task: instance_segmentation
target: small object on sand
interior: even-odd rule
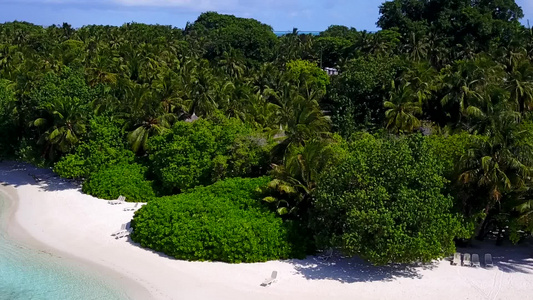
[[[469,253],[465,253],[463,256],[463,266],[470,266],[472,265],[471,260],[471,255]]]
[[[137,203],[132,207],[128,207],[124,208],[124,211],[136,211],[138,209],[139,203]]]
[[[117,200],[111,200],[107,202],[112,205],[116,205],[124,203],[125,199],[125,197],[121,195],[120,195]]]
[[[132,229],[130,228],[127,229],[122,231],[117,235],[116,234],[115,238],[118,239],[128,236],[132,231]]]
[[[472,266],[477,267],[481,267],[479,256],[478,254],[472,254]]]
[[[485,254],[485,267],[490,267],[490,268],[494,267],[493,263],[492,256],[490,253],[486,253],[488,254]]]
[[[461,262],[461,253],[456,252],[454,255],[452,262],[452,265],[459,265]]]
[[[326,261],[330,259],[333,255],[333,248],[329,248],[324,254],[318,257],[318,259],[323,260],[321,261]]]
[[[39,183],[43,181],[43,180],[38,177],[37,176],[33,174],[29,174],[34,180],[36,183]]]
[[[264,287],[271,285],[274,281],[275,283],[277,276],[277,271],[273,271],[270,278],[265,279],[265,281],[260,285]]]
[[[121,225],[121,229],[120,230],[116,232],[111,234],[113,236],[117,236],[122,233],[122,232],[126,230],[127,224],[128,223],[125,223]]]

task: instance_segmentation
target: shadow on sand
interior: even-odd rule
[[[289,260],[285,261],[293,266],[296,273],[309,280],[333,280],[345,283],[381,281],[392,281],[397,278],[403,278],[422,279],[421,271],[436,268],[439,262],[428,264],[397,264],[385,266],[375,266],[357,257],[350,258],[335,255],[330,259],[324,262],[316,257],[311,256],[303,260]],[[508,243],[502,246],[496,246],[494,241],[474,242],[468,248],[458,248],[457,251],[463,253],[478,253],[482,261],[485,253],[491,253],[495,267],[506,273],[520,273],[533,274],[533,266],[532,249],[533,240],[529,239],[525,244],[513,246]],[[75,181],[61,179],[50,170],[37,168],[25,163],[11,162],[0,162],[0,185],[17,187],[27,185],[39,186],[44,191],[57,191],[80,188],[80,183]],[[164,254],[148,249],[142,248],[169,260],[175,259]],[[133,241],[128,236],[127,241],[137,247],[141,246]]]
[[[496,241],[494,240],[488,239],[483,242],[473,241],[471,247],[462,248],[458,248],[457,251],[462,253],[479,254],[482,266],[484,266],[484,255],[489,252],[493,258],[494,266],[506,273],[518,273],[533,274],[533,259],[532,252],[533,248],[531,246],[533,240],[530,238],[524,242],[517,245],[514,245],[507,241],[501,246],[496,246]]]
[[[435,262],[431,264],[396,264],[385,266],[374,266],[367,262],[359,258],[347,258],[338,256],[334,256],[329,261],[322,261],[314,257],[310,257],[304,260],[288,260],[293,265],[297,273],[310,280],[334,280],[346,283],[380,281],[391,281],[397,278],[403,278],[422,279],[421,271],[431,269],[438,267],[439,262]],[[458,248],[457,251],[463,253],[478,253],[482,261],[482,266],[484,269],[484,256],[486,252],[492,254],[494,266],[501,271],[507,273],[518,273],[533,274],[533,261],[531,244],[533,244],[533,239],[530,239],[526,242],[519,245],[513,245],[509,242],[502,246],[496,246],[495,241],[473,242],[471,246],[467,248]]]
[[[359,258],[355,257],[350,258],[337,256],[334,255],[332,258],[326,261],[322,261],[314,257],[310,257],[304,260],[288,260],[293,265],[297,273],[310,280],[335,280],[344,283],[366,282],[379,281],[390,281],[400,277],[416,279],[423,278],[419,271],[434,268],[437,264],[395,264],[384,266],[375,266]]]
[[[12,162],[0,162],[0,183],[4,186],[10,186],[17,187],[25,185],[30,185],[37,186],[44,191],[58,191],[72,189],[78,189],[81,187],[79,183],[73,180],[68,180],[60,178],[49,169],[37,168],[26,163]]]

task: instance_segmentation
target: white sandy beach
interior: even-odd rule
[[[124,207],[134,204],[110,205],[105,201],[83,194],[75,185],[53,177],[49,170],[38,169],[25,165],[5,162],[0,164],[0,189],[15,202],[16,209],[8,228],[8,236],[34,246],[58,256],[67,255],[79,260],[108,277],[133,299],[290,299],[298,300],[327,299],[516,299],[533,299],[533,248],[527,244],[514,247],[497,247],[487,242],[461,251],[483,255],[488,252],[493,253],[495,266],[491,269],[453,266],[447,261],[439,261],[429,266],[373,267],[357,259],[346,259],[336,256],[324,263],[312,257],[305,260],[276,261],[264,263],[234,265],[222,263],[178,261],[139,247],[127,239],[117,240],[110,235],[119,229],[121,224],[131,220],[133,213],[123,211]],[[278,270],[278,280],[269,287],[261,287],[260,283],[274,270]],[[34,174],[46,180],[38,183],[28,174]]]

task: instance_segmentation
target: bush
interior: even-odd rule
[[[149,158],[153,173],[160,182],[166,192],[173,194],[202,185],[210,185],[218,180],[230,177],[239,177],[263,175],[267,168],[261,168],[268,165],[269,150],[266,140],[255,134],[241,123],[234,119],[222,120],[219,125],[207,120],[200,119],[192,123],[180,122],[176,123],[171,130],[162,135],[151,138],[149,142]]]
[[[439,159],[444,168],[443,170],[446,178],[451,181],[456,181],[459,174],[457,174],[458,170],[457,166],[461,158],[468,150],[474,146],[476,141],[479,137],[470,134],[466,132],[460,132],[462,133],[451,135],[430,135],[428,138],[428,142],[432,150]]]
[[[152,200],[155,196],[151,182],[145,179],[145,168],[138,164],[120,164],[92,173],[88,180],[83,185],[82,190],[86,193],[102,199],[106,199],[111,200],[116,199],[121,195],[125,196],[127,201],[134,202],[146,202]]]
[[[358,255],[376,264],[399,263],[408,263],[416,261],[428,262],[434,259],[446,256],[455,250],[453,241],[456,235],[464,234],[464,230],[454,214],[450,212],[453,204],[452,197],[443,194],[446,180],[442,175],[442,165],[437,157],[432,151],[426,139],[419,135],[407,138],[378,139],[366,133],[350,145],[350,152],[345,162],[337,166],[320,178],[316,195],[315,225],[319,234],[319,240],[332,242],[341,246],[348,255]]]
[[[97,117],[90,120],[89,133],[89,139],[77,146],[74,153],[62,157],[60,161],[55,164],[54,171],[63,178],[88,178],[91,173],[101,170],[114,165],[127,164],[132,163],[134,159],[134,153],[126,149],[123,140],[123,134],[120,128],[120,124],[106,117]]]
[[[165,253],[178,259],[193,260],[223,261],[232,263],[247,262],[257,262],[278,259],[285,259],[298,254],[302,256],[301,247],[291,245],[290,237],[294,236],[292,223],[284,221],[261,203],[258,187],[266,185],[270,179],[266,177],[251,179],[234,178],[225,180],[208,187],[199,187],[188,193],[162,198],[149,203],[137,212],[132,223],[134,230],[131,238],[145,247]]]
[[[333,126],[336,131],[344,137],[348,138],[362,128],[380,128],[384,122],[386,109],[383,104],[383,100],[389,98],[391,87],[391,83],[398,75],[402,68],[402,63],[399,59],[386,56],[367,56],[348,61],[340,74],[332,78],[332,82],[328,89],[328,95],[326,101],[330,107]]]

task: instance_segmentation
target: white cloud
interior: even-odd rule
[[[177,7],[193,9],[198,10],[205,10],[228,9],[232,9],[238,7],[239,3],[239,0],[224,0],[220,1],[212,0],[113,0],[118,4],[129,6],[139,6],[162,7]]]
[[[308,2],[301,0],[0,0],[0,2],[6,1],[16,3],[42,4],[75,5],[84,5],[93,7],[112,6],[158,8],[172,8],[185,9],[198,12],[208,11],[229,12],[236,12],[244,14],[255,12],[262,12],[267,10],[280,12],[297,11],[301,9],[301,4]],[[330,2],[347,1],[345,0],[319,0],[319,2],[325,1]]]
[[[207,11],[209,10],[223,12],[228,12],[232,11],[246,13],[253,11],[276,10],[280,10],[298,7],[301,0],[110,0],[115,4],[127,6],[163,7],[169,7],[184,8],[197,11]]]

